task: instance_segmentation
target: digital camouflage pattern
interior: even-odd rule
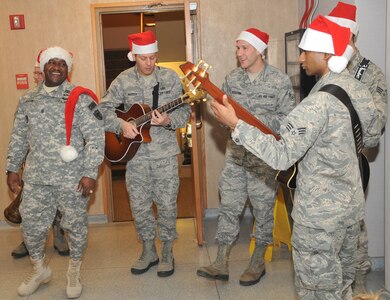
[[[293,247],[293,260],[296,278],[295,282],[300,299],[304,300],[321,299],[352,299],[352,294],[351,285],[355,277],[356,250],[359,228],[359,222],[352,225],[329,233],[321,229],[312,228],[308,228],[299,224],[294,224],[294,230],[292,239]],[[334,262],[340,261],[340,264]]]
[[[184,104],[173,110],[168,112],[172,127],[166,128],[159,126],[151,126],[150,131],[152,142],[141,144],[136,154],[126,165],[126,184],[129,194],[132,211],[139,238],[144,241],[154,239],[155,235],[155,222],[151,206],[152,200],[156,203],[158,214],[157,222],[160,240],[172,240],[176,238],[176,224],[177,206],[176,202],[179,184],[177,156],[180,152],[177,140],[175,128],[185,127],[190,115],[190,109],[188,104]],[[99,106],[103,113],[105,121],[105,129],[112,132],[121,133],[120,120],[116,117],[115,108],[124,103],[125,112],[135,103],[146,104],[152,108],[153,102],[153,87],[159,82],[159,89],[158,106],[162,105],[177,99],[183,94],[180,79],[174,71],[167,68],[156,67],[152,75],[146,81],[144,77],[139,75],[136,66],[121,73],[112,83],[106,95]]]
[[[363,57],[357,49],[347,67],[351,75],[358,79],[361,82],[368,88],[374,100],[375,106],[379,114],[380,129],[383,130],[387,119],[387,87],[385,77],[381,69],[371,61],[368,64],[362,73],[360,69],[360,64],[364,57]],[[371,268],[371,262],[368,255],[368,238],[364,218],[360,225],[361,232],[360,230],[358,249],[357,270],[365,274],[369,272]]]
[[[388,97],[386,80],[384,75],[381,69],[371,61],[370,61],[367,67],[360,77],[359,81],[363,83],[369,90],[374,100],[375,107],[379,114],[379,119],[380,126],[381,131],[385,126],[387,118],[387,97]],[[347,69],[353,77],[358,71],[360,63],[364,58],[357,49],[354,55],[348,64]]]
[[[333,235],[337,232],[346,232],[346,229],[358,226],[364,215],[364,196],[356,152],[349,111],[339,99],[326,92],[318,91],[325,84],[335,84],[347,91],[358,114],[362,125],[364,146],[374,146],[377,142],[381,124],[378,120],[378,113],[369,91],[365,86],[350,76],[347,70],[339,74],[330,72],[320,78],[310,93],[286,118],[282,123],[280,132],[281,140],[277,142],[273,136],[263,134],[258,130],[240,120],[232,134],[233,140],[238,144],[243,145],[250,151],[276,169],[286,169],[299,160],[299,171],[297,177],[297,186],[294,197],[294,206],[292,216],[294,220],[293,248],[295,261],[304,261],[308,258],[300,247],[301,240],[309,240],[310,232],[314,229],[323,236]],[[321,259],[324,263],[312,261],[319,268],[318,273],[325,273],[332,269],[341,272],[347,272],[350,265],[325,255]],[[320,290],[322,285],[314,286],[319,299],[340,299],[333,296],[341,294],[340,285],[335,285],[324,277],[320,283],[327,287],[332,286],[334,290],[326,288]],[[342,243],[345,249],[357,248],[357,235],[354,240],[346,235]],[[314,287],[304,282],[297,280],[296,284],[302,296]],[[325,246],[321,246],[322,241],[320,238],[318,247],[321,251],[330,250]],[[297,274],[301,279],[310,277],[311,273]],[[356,252],[353,251],[351,259],[356,259]],[[348,275],[344,274],[335,274],[341,278]],[[332,266],[339,264],[339,268]],[[343,291],[350,291],[349,287]],[[295,231],[299,226],[299,231]]]
[[[273,242],[273,211],[278,185],[275,179],[276,171],[248,151],[242,146],[237,145],[230,139],[227,143],[225,165],[219,180],[219,189],[221,197],[221,202],[216,240],[224,244],[232,244],[239,234],[239,217],[249,196],[253,209],[253,214],[255,218],[255,228],[253,235],[263,246]],[[279,132],[280,124],[285,117],[296,105],[291,82],[288,76],[276,68],[265,63],[264,69],[252,82],[244,69],[236,68],[226,77],[222,87],[223,91],[240,104],[256,117],[276,132]]]
[[[47,237],[48,230],[55,217],[57,206],[62,215],[61,224],[65,230],[69,231],[69,241],[71,249],[71,257],[75,259],[82,256],[82,252],[86,238],[86,224],[87,215],[86,204],[88,200],[76,191],[80,180],[84,176],[96,179],[98,172],[98,168],[104,157],[104,133],[102,117],[95,102],[88,96],[84,94],[80,96],[75,109],[71,138],[71,145],[75,147],[79,155],[74,161],[66,163],[60,158],[60,148],[66,144],[65,118],[64,111],[66,102],[71,91],[75,86],[65,80],[58,88],[48,94],[41,84],[21,97],[15,115],[14,125],[9,145],[7,160],[7,171],[18,172],[24,160],[26,161],[23,173],[24,186],[23,191],[23,199],[20,209],[22,217],[22,227],[26,244],[32,258],[39,259],[44,255],[42,245],[38,247]]]

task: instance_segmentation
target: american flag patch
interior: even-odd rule
[[[377,92],[381,95],[385,97],[387,94],[387,89],[386,91],[382,89],[382,88],[378,86],[376,89]]]

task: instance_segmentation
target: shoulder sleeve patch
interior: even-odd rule
[[[96,102],[92,101],[91,102],[88,106],[88,107],[91,111],[97,106]]]
[[[102,114],[98,109],[96,110],[95,110],[93,114],[95,117],[96,118],[99,120],[102,120],[103,118]]]

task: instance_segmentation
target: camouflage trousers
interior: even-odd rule
[[[61,228],[65,230],[68,234],[68,242],[70,250],[70,257],[74,260],[81,260],[87,243],[88,225],[87,206],[88,198],[82,196],[77,190],[77,183],[69,184],[61,186],[53,186],[30,184],[25,181],[23,191],[23,199],[19,209],[22,217],[22,230],[25,243],[30,255],[34,259],[39,259],[43,257],[45,252],[45,243],[47,239],[49,231],[58,210],[62,216],[60,223]]]
[[[273,211],[278,185],[275,179],[276,171],[268,167],[256,166],[248,167],[236,164],[228,159],[221,174],[219,181],[219,189],[221,197],[221,201],[216,238],[219,243],[228,244],[232,244],[236,239],[239,233],[240,227],[240,217],[249,196],[253,209],[253,214],[255,221],[252,237],[256,238],[263,245],[271,244],[273,241]]]
[[[179,187],[178,165],[177,156],[167,158],[158,160],[139,160],[135,159],[128,161],[126,169],[126,184],[130,199],[130,204],[138,236],[143,241],[154,240],[156,235],[156,223],[152,207],[153,201],[156,205],[157,209],[157,220],[158,236],[161,241],[171,241],[177,238],[176,226],[177,210],[177,198]]]
[[[335,232],[329,233],[321,229],[307,227],[294,223],[292,240],[293,252],[293,259],[295,274],[295,285],[300,298],[306,300],[321,299],[325,300],[334,299],[352,299],[352,292],[351,285],[354,280],[355,275],[356,253],[358,240],[359,222],[347,228],[339,228]]]
[[[368,274],[370,272],[371,268],[371,262],[368,255],[368,239],[366,226],[364,220],[361,220],[360,225],[359,237],[357,253],[357,262],[356,271],[364,274]]]

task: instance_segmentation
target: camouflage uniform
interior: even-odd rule
[[[71,91],[75,86],[65,80],[58,88],[48,94],[41,84],[21,97],[15,116],[14,126],[9,146],[7,161],[7,170],[17,173],[26,156],[26,161],[23,173],[23,200],[20,207],[22,219],[22,229],[26,245],[32,259],[41,259],[44,255],[44,247],[48,232],[58,210],[62,213],[61,227],[68,232],[71,259],[80,260],[87,242],[87,206],[88,198],[82,196],[77,189],[80,180],[83,176],[96,179],[99,166],[104,156],[104,133],[102,116],[96,108],[96,103],[88,96],[84,94],[80,96],[75,109],[71,139],[71,145],[75,147],[79,155],[74,161],[66,163],[60,158],[60,149],[66,142],[65,111],[65,104]]]
[[[379,114],[380,127],[384,129],[387,117],[387,89],[385,77],[381,69],[372,62],[370,61],[367,68],[362,75],[356,74],[359,70],[359,66],[363,58],[363,57],[357,49],[354,55],[349,62],[347,68],[351,75],[357,75],[359,80],[369,89],[374,100],[375,106]],[[368,254],[368,240],[366,226],[363,218],[360,225],[359,243],[358,246],[357,270],[365,274],[369,272],[371,268],[371,263]]]
[[[177,154],[181,153],[177,141],[175,129],[185,126],[190,114],[189,105],[183,105],[167,113],[171,121],[171,125],[168,129],[161,126],[151,126],[150,133],[152,139],[151,143],[142,143],[134,157],[126,164],[126,184],[130,197],[130,203],[138,235],[142,241],[154,240],[155,236],[155,221],[152,208],[152,202],[155,201],[157,208],[158,237],[162,241],[172,241],[177,237],[176,226],[177,207],[176,203],[179,185]],[[159,92],[158,107],[182,96],[182,88],[179,77],[173,70],[156,67],[149,82],[140,76],[136,66],[121,73],[112,83],[100,105],[105,121],[105,129],[112,132],[121,133],[120,121],[115,114],[115,108],[123,103],[126,111],[135,103],[141,103],[153,107],[153,88],[159,81]]]
[[[237,145],[230,139],[227,144],[225,165],[220,177],[219,184],[221,203],[218,226],[216,237],[218,243],[232,245],[239,232],[239,217],[249,196],[252,205],[255,222],[255,229],[253,235],[263,246],[273,242],[273,209],[278,185],[275,180],[276,171],[241,146]],[[295,107],[295,100],[290,80],[288,76],[272,66],[265,64],[264,69],[252,83],[245,69],[239,68],[232,71],[226,78],[222,88],[226,94],[234,99],[275,132],[279,132],[280,124],[285,117]]]
[[[286,118],[280,126],[281,141],[276,141],[273,136],[264,134],[240,120],[232,134],[233,141],[244,146],[275,169],[286,169],[300,159],[293,211],[294,226],[292,241],[297,291],[303,299],[340,299],[351,294],[351,284],[354,278],[357,241],[357,228],[364,215],[364,197],[349,112],[342,102],[329,93],[317,91],[324,85],[332,83],[340,86],[347,91],[362,123],[364,145],[374,146],[380,134],[378,114],[368,89],[349,75],[346,69],[341,74],[329,73],[320,78],[310,93]]]

